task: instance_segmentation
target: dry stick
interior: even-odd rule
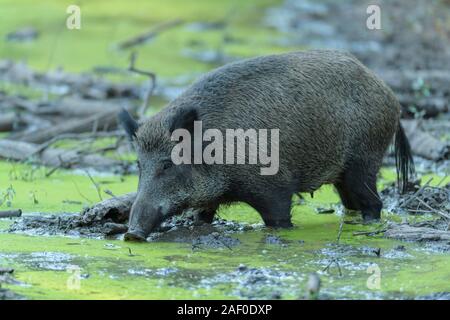
[[[13,137],[10,137],[10,139],[27,142],[40,144],[45,142],[51,139],[56,136],[67,133],[82,133],[91,131],[93,122],[98,121],[102,125],[108,123],[112,123],[116,124],[117,122],[115,113],[110,111],[105,111],[96,113],[84,118],[71,119],[62,122],[51,127],[46,128],[41,130],[35,130],[31,132],[23,133],[18,134]]]
[[[150,97],[152,96],[156,86],[156,76],[154,73],[141,70],[135,68],[135,62],[137,57],[137,53],[133,52],[130,57],[130,65],[128,69],[131,72],[135,73],[149,77],[149,85],[143,104],[139,110],[138,113],[139,118],[143,118],[149,106],[150,101]]]
[[[12,210],[4,211],[0,211],[0,218],[4,218],[19,217],[22,215],[22,210],[20,209],[16,210]]]
[[[342,217],[340,223],[338,234],[336,242],[336,244],[340,244],[339,243],[343,229],[344,221],[344,217]]]
[[[436,186],[437,187],[439,187],[445,180],[448,176],[449,175],[445,175],[439,182]]]
[[[95,188],[99,197],[100,201],[103,201],[101,194],[100,187],[99,189],[98,183],[96,183],[92,176],[90,174],[88,170],[85,170],[85,171],[93,185],[94,185]]]
[[[159,34],[161,32],[173,27],[180,25],[180,24],[184,22],[180,19],[174,19],[176,20],[172,20],[158,24],[155,26],[149,31],[132,38],[124,41],[118,45],[119,49],[125,49],[138,45],[147,41],[153,38]]]
[[[417,198],[417,200],[429,209],[433,211],[435,213],[445,218],[450,220],[450,216],[445,213],[433,208],[421,199],[419,198]]]
[[[334,263],[335,263],[338,268],[339,276],[342,277],[342,271],[340,265],[338,261],[338,259],[333,258],[330,262],[323,270],[325,272],[329,270],[331,265]]]
[[[431,178],[417,191],[408,199],[403,203],[399,205],[399,208],[403,208],[404,207],[411,202],[420,195],[433,179],[434,178]]]
[[[78,186],[74,180],[72,178],[72,183],[73,183],[79,195],[89,203],[91,203],[93,202],[89,199],[83,194],[82,193],[78,187]]]
[[[382,230],[369,231],[365,231],[353,232],[353,235],[356,236],[361,235],[372,236],[378,234],[383,233],[387,231],[387,229],[380,229]]]
[[[106,188],[103,192],[110,196],[114,198],[117,198],[111,190],[107,189]]]

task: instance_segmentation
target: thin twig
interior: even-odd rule
[[[372,236],[378,234],[383,233],[387,231],[387,229],[379,229],[381,230],[369,231],[361,231],[353,232],[353,236],[364,235],[368,236]]]
[[[338,234],[336,242],[336,244],[340,244],[339,243],[343,229],[344,222],[344,218],[342,217],[340,222]]]
[[[135,62],[137,58],[137,53],[133,52],[130,57],[130,65],[128,69],[131,72],[135,73],[149,77],[149,86],[143,103],[141,107],[138,111],[138,114],[139,118],[143,118],[149,106],[150,102],[150,97],[152,96],[156,86],[156,77],[155,73],[151,72],[145,71],[135,68]]]
[[[82,194],[75,181],[72,178],[72,183],[73,183],[79,195],[89,203],[92,203],[92,201]]]
[[[450,216],[445,213],[433,208],[421,199],[419,198],[416,199],[429,209],[433,211],[435,213],[445,218],[450,220]]]
[[[91,175],[88,170],[85,170],[86,173],[90,180],[94,186],[96,190],[99,197],[100,201],[103,201],[101,194],[101,191],[99,185],[95,181]]]
[[[328,269],[329,271],[331,265],[334,263],[335,263],[338,268],[339,276],[342,277],[342,271],[340,265],[338,261],[338,259],[333,258],[329,263],[323,270],[324,272],[328,272]]]
[[[404,207],[411,202],[420,195],[433,179],[434,178],[430,178],[425,184],[408,199],[404,202],[399,205],[399,208],[403,208]]]

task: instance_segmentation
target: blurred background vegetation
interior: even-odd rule
[[[267,8],[281,2],[277,0],[252,0],[248,1],[232,0],[204,0],[188,1],[180,0],[158,1],[139,0],[127,1],[112,0],[78,1],[45,0],[37,2],[32,0],[1,0],[0,38],[5,39],[8,33],[25,26],[30,26],[36,29],[39,34],[38,38],[27,43],[17,42],[3,42],[0,46],[0,57],[24,60],[32,66],[43,71],[56,67],[60,67],[73,72],[89,71],[96,67],[111,66],[126,68],[129,62],[129,51],[117,50],[117,46],[120,42],[150,29],[153,25],[181,18],[182,23],[175,27],[166,30],[146,44],[138,47],[140,54],[139,67],[151,70],[161,76],[172,76],[209,70],[211,66],[189,56],[191,54],[202,51],[210,52],[219,51],[226,55],[247,57],[283,51],[282,47],[275,45],[274,39],[279,35],[275,29],[264,25],[261,21]],[[73,3],[81,7],[81,30],[66,29],[67,7]]]

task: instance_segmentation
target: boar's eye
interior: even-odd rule
[[[173,165],[173,163],[171,159],[165,159],[162,161],[161,168],[162,170],[166,170],[172,167]]]
[[[169,158],[165,158],[167,159],[162,159],[162,160],[158,162],[157,167],[155,174],[156,176],[160,176],[164,174],[164,172],[173,167],[173,163],[171,159]]]

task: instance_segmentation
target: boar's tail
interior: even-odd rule
[[[414,174],[415,170],[413,158],[411,152],[411,148],[408,140],[402,127],[399,121],[397,131],[395,135],[395,161],[396,165],[397,179],[398,187],[401,193],[405,193],[407,188],[408,183]]]

